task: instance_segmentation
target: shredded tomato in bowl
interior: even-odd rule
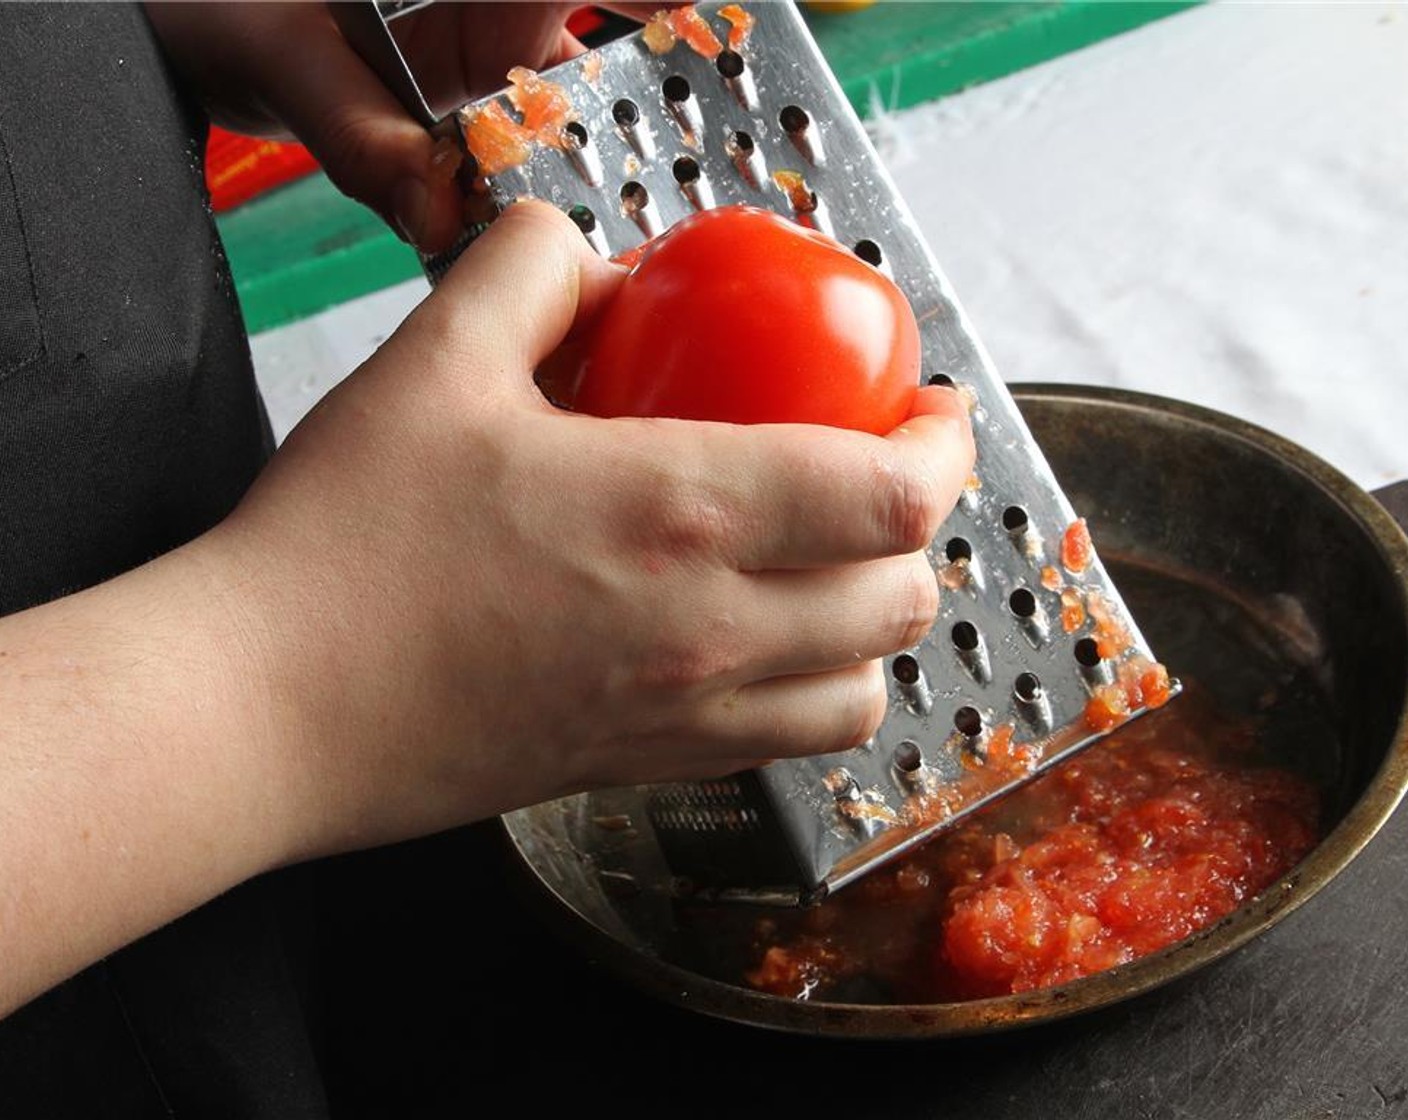
[[[754,958],[744,978],[754,988],[792,998],[824,998],[837,987],[862,976],[901,1002],[932,1002],[1002,995],[1053,986],[1127,962],[1177,942],[1239,908],[1293,867],[1318,841],[1318,795],[1308,780],[1260,762],[1253,721],[1228,719],[1192,684],[1179,702],[1122,728],[1106,740],[901,862],[873,873],[811,911],[766,917],[754,927]]]

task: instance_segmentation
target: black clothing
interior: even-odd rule
[[[196,536],[227,514],[249,484],[272,448],[228,269],[205,200],[202,169],[204,126],[179,100],[140,10],[111,5],[5,5],[0,10],[0,338],[0,613],[8,613],[104,580]]]
[[[235,505],[271,451],[272,439],[255,383],[231,278],[209,210],[203,179],[204,120],[180,97],[141,9],[123,5],[0,5],[0,615],[19,610],[102,581],[189,540],[220,520]],[[89,970],[0,1023],[0,1116],[315,1116],[325,1111],[274,894],[283,884],[265,880],[246,885]]]
[[[185,106],[140,10],[125,5],[0,5],[0,615],[100,582],[186,541],[223,518],[255,476],[271,447],[226,262],[206,204],[202,176],[203,120]],[[0,1120],[178,1117],[286,1120],[327,1116],[356,1117],[469,1115],[488,1080],[507,1083],[543,1029],[542,1012],[562,1000],[558,951],[509,894],[493,823],[298,869],[248,883],[81,973],[0,1022]],[[598,979],[580,998],[637,1009],[616,987]],[[555,1044],[548,1068],[569,1052]]]

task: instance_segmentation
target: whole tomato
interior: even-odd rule
[[[921,344],[909,302],[891,280],[833,240],[774,213],[752,207],[732,206],[704,211],[685,218],[647,246],[596,325],[581,367],[573,407],[598,416],[653,416],[746,423],[808,422],[884,434],[908,418],[919,377]]]

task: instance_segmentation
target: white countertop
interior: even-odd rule
[[[876,141],[1000,371],[1011,381],[1045,380],[1121,386],[1194,401],[1264,425],[1309,447],[1369,489],[1408,476],[1408,4],[1221,4],[1195,9],[960,95],[877,119]],[[256,367],[279,436],[390,332],[427,289],[417,280],[252,339]]]

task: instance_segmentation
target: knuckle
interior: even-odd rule
[[[701,689],[716,681],[734,676],[738,667],[738,660],[731,643],[705,641],[697,639],[659,645],[642,659],[637,672],[637,684],[647,693],[690,693]]]
[[[888,694],[886,690],[882,664],[878,661],[870,661],[856,671],[852,702],[848,706],[846,716],[838,729],[840,734],[837,750],[851,749],[862,745],[876,733],[888,710]]]
[[[365,166],[375,166],[374,157],[378,156],[376,122],[363,114],[338,106],[323,119],[321,127],[322,147],[326,154],[327,161],[335,165],[338,185],[345,192],[364,201],[359,185],[349,181],[347,169]]]
[[[915,645],[931,630],[940,608],[940,594],[936,575],[924,553],[912,553],[902,559],[904,568],[896,601],[895,623],[892,633],[899,649]]]
[[[826,754],[847,751],[863,745],[876,733],[888,709],[888,700],[881,663],[873,661],[840,672],[839,695],[833,701],[834,705],[826,720],[814,723],[814,738],[808,753]]]
[[[643,528],[652,550],[676,561],[684,561],[715,558],[726,553],[737,528],[737,518],[719,498],[693,482],[666,482],[658,487]]]
[[[892,458],[880,468],[878,486],[878,506],[882,529],[888,541],[897,552],[909,553],[924,549],[936,534],[946,512],[941,501],[935,481],[927,473],[916,470],[912,465]]]

